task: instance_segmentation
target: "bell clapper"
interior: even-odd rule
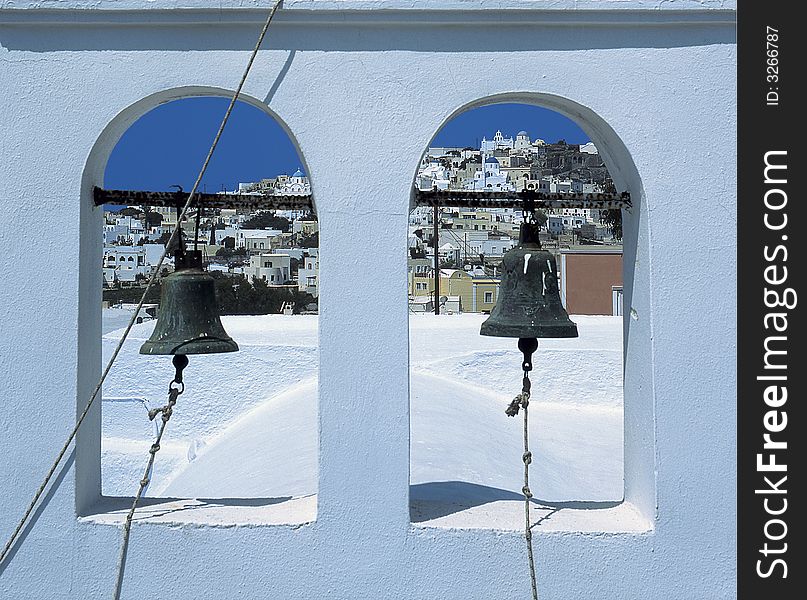
[[[175,369],[175,375],[174,382],[179,384],[183,384],[183,371],[187,366],[189,362],[187,355],[181,354],[176,354],[172,360],[172,364],[174,365]]]
[[[532,356],[538,346],[538,342],[537,338],[519,338],[518,345],[519,350],[523,353],[524,358],[523,365],[523,369],[526,373],[532,370]]]

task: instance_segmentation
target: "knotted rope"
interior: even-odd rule
[[[538,600],[535,566],[530,515],[530,500],[533,496],[529,484],[529,467],[532,461],[532,454],[529,447],[529,432],[528,409],[531,392],[531,383],[529,377],[529,373],[532,369],[531,357],[532,353],[537,346],[537,340],[533,339],[533,343],[525,343],[523,338],[519,342],[519,347],[524,353],[522,391],[510,403],[505,411],[508,416],[514,417],[519,414],[519,410],[523,410],[523,450],[522,460],[524,464],[524,475],[522,493],[525,499],[524,507],[525,511],[525,538],[527,543],[528,559],[531,583],[532,599]]]
[[[178,396],[184,392],[184,384],[182,380],[182,372],[189,362],[185,355],[175,355],[173,361],[176,371],[174,379],[169,385],[168,401],[165,406],[150,410],[148,414],[150,420],[154,419],[158,414],[162,413],[161,422],[157,435],[149,450],[149,458],[137,492],[126,518],[117,566],[116,581],[112,600],[119,600],[122,587],[125,561],[133,518],[136,508],[145,489],[149,482],[155,460],[166,426],[172,415]]]

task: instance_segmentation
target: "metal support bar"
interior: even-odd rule
[[[439,316],[440,312],[439,308],[440,280],[439,254],[438,250],[439,244],[439,223],[440,211],[439,207],[435,203],[433,213],[433,227],[434,261],[434,314]]]
[[[281,210],[307,210],[314,212],[313,200],[311,194],[279,194],[275,195],[222,193],[218,194],[200,193],[196,192],[194,205],[209,208],[235,208]],[[182,207],[189,196],[188,192],[113,190],[107,190],[95,186],[93,193],[94,205],[99,206],[106,204],[129,206],[151,206]]]
[[[522,208],[526,200],[532,202],[536,208],[571,208],[626,209],[632,206],[629,193],[573,194],[547,193],[525,190],[515,192],[450,190],[446,191],[432,190],[415,190],[415,206],[475,208]],[[279,194],[275,195],[219,193],[215,194],[196,193],[197,205],[213,208],[231,208],[293,210],[308,210],[314,212],[312,195]],[[94,187],[94,205],[99,206],[106,204],[127,206],[132,205],[175,207],[183,206],[188,197],[188,192],[165,192],[122,190],[108,190]]]
[[[609,193],[587,194],[567,193],[546,193],[526,189],[516,192],[449,190],[415,190],[415,206],[436,207],[434,206],[469,208],[522,208],[527,201],[537,208],[582,208],[605,209],[626,209],[632,206],[629,192],[615,194]]]

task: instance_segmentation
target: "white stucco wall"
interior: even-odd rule
[[[413,526],[409,520],[408,320],[405,253],[411,186],[420,156],[443,122],[466,107],[497,100],[536,102],[565,113],[580,122],[605,158],[620,190],[629,189],[635,204],[625,226],[625,504],[607,511],[566,510],[535,530],[542,599],[730,598],[735,596],[735,128],[734,2],[507,1],[287,0],[245,87],[246,100],[270,108],[296,141],[310,176],[320,222],[320,479],[315,522],[312,507],[285,503],[264,508],[225,505],[212,517],[189,512],[134,526],[123,597],[370,598],[527,598],[523,534],[484,528],[484,522],[457,529]],[[100,370],[101,213],[91,205],[91,186],[101,185],[106,158],[125,128],[155,104],[186,95],[227,92],[238,82],[268,2],[223,1],[211,12],[201,0],[58,0],[35,2],[0,0],[0,242],[4,259],[0,310],[0,482],[0,540],[6,540],[93,387]],[[0,566],[0,596],[12,598],[108,598],[121,531],[106,513],[113,504],[99,497],[99,417],[96,409],[85,424],[75,451],[11,560]],[[46,255],[57,251],[72,268],[55,271],[30,259],[33,248]],[[365,253],[354,253],[355,239],[372,230]],[[382,186],[362,175],[368,171],[388,174]],[[354,294],[363,285],[388,293]],[[351,162],[358,148],[370,163]]]

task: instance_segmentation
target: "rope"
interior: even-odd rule
[[[162,413],[161,424],[155,440],[149,450],[149,458],[138,489],[126,518],[117,566],[116,581],[113,594],[113,600],[119,600],[122,587],[125,561],[133,518],[136,508],[143,493],[150,480],[150,476],[165,428],[172,415],[173,409],[179,395],[183,393],[182,372],[188,361],[186,355],[176,355],[174,361],[177,371],[175,378],[169,385],[169,395],[168,402],[164,407],[149,410],[149,419],[153,420],[157,414]]]
[[[525,500],[525,536],[527,547],[532,596],[532,600],[538,600],[535,566],[530,518],[530,500],[533,496],[529,486],[529,466],[532,461],[532,455],[529,448],[528,411],[531,383],[528,376],[531,369],[531,364],[525,360],[524,367],[523,386],[521,394],[516,396],[505,411],[508,416],[517,416],[519,409],[523,409],[523,439],[524,451],[522,458],[524,465],[524,482],[522,490]]]
[[[261,31],[257,42],[250,56],[248,63],[224,116],[202,167],[190,193],[177,219],[177,223],[149,280],[142,296],[121,338],[118,343],[88,401],[78,418],[76,423],[26,510],[0,554],[0,565],[6,558],[33,511],[73,440],[95,401],[107,376],[132,328],[151,288],[155,283],[161,267],[181,228],[181,223],[188,211],[218,143],[253,64],[268,28],[282,0],[276,0]]]

